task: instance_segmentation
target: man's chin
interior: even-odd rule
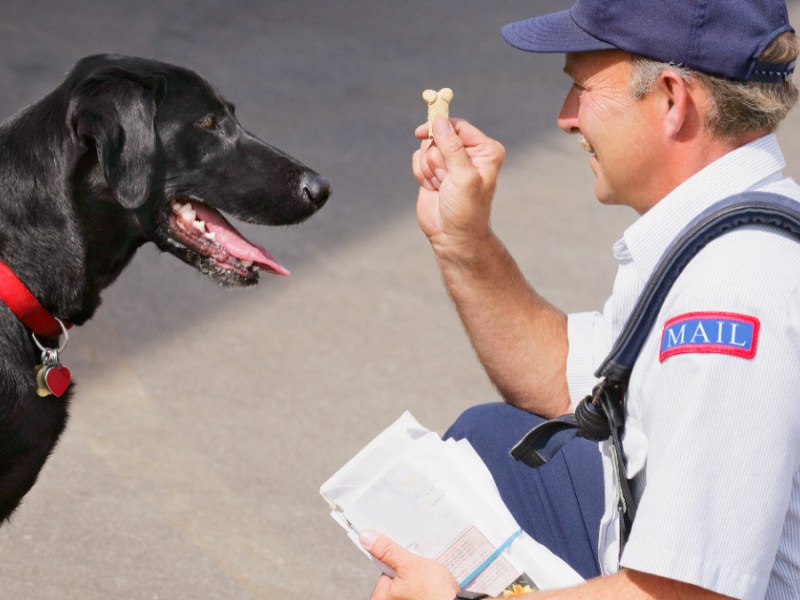
[[[591,161],[592,170],[595,176],[595,184],[594,191],[597,201],[604,205],[629,205],[625,198],[615,191],[613,187],[609,184],[599,166],[599,164],[593,155]]]
[[[613,205],[618,204],[613,195],[603,181],[601,176],[598,175],[597,171],[593,169],[595,176],[595,188],[594,190],[596,198],[602,205]]]

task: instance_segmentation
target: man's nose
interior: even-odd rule
[[[567,94],[558,116],[558,125],[560,129],[566,133],[579,133],[578,118],[578,96],[574,88],[571,88]]]

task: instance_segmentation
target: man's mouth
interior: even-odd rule
[[[170,204],[169,226],[172,237],[194,251],[213,260],[217,267],[224,270],[229,269],[242,275],[257,277],[256,272],[260,270],[286,276],[290,272],[274,258],[269,251],[262,247],[249,241],[240,233],[216,210],[207,205],[191,199],[183,199],[183,201],[173,200]]]
[[[595,152],[592,146],[582,133],[581,135],[580,133],[580,142],[582,146],[585,151],[591,154],[594,154]]]

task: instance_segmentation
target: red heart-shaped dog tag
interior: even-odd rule
[[[70,383],[71,379],[70,370],[62,365],[57,365],[59,366],[48,368],[46,371],[44,377],[46,385],[55,396],[59,397],[63,395]]]

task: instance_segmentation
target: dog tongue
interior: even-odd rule
[[[246,239],[217,211],[207,206],[193,202],[192,207],[196,214],[197,218],[205,222],[207,231],[215,234],[215,241],[229,252],[234,257],[241,260],[248,260],[274,273],[286,276],[290,274],[289,270],[279,263],[269,251],[262,247],[252,243]]]

